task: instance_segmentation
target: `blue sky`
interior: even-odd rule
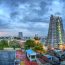
[[[35,35],[35,33],[40,35],[41,36],[46,36],[48,32],[49,23],[49,19],[51,14],[56,15],[58,15],[62,17],[63,21],[63,25],[65,25],[65,0],[0,0],[0,36],[5,35],[17,35],[18,32],[21,31],[24,33],[24,36],[31,36]]]

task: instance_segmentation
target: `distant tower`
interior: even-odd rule
[[[20,31],[18,36],[21,40],[23,36],[23,35],[22,31],[21,33]]]
[[[58,48],[58,45],[60,45],[64,44],[64,31],[62,22],[62,18],[58,16],[55,16],[51,15],[50,20],[49,28],[46,42],[46,45],[49,46],[49,45],[55,48]]]

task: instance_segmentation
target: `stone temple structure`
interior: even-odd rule
[[[46,46],[50,46],[54,48],[58,48],[58,46],[64,44],[65,41],[64,40],[65,35],[64,37],[64,31],[62,22],[62,18],[58,16],[55,16],[51,15],[50,20],[49,26],[48,33],[46,41]]]

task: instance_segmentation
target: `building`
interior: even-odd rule
[[[29,49],[27,51],[26,49],[26,54],[27,58],[31,61],[36,61],[37,60],[36,56],[36,52],[32,51],[34,50]]]
[[[15,61],[16,57],[15,55],[16,51],[6,51],[2,50],[4,51],[0,51],[0,65],[15,65]]]
[[[18,36],[21,40],[23,37],[23,33],[21,32],[20,31]]]
[[[64,42],[64,31],[62,22],[62,18],[58,16],[55,16],[51,15],[50,20],[48,33],[46,41],[46,46],[50,46],[56,48],[58,48],[58,46],[64,44],[65,40]]]

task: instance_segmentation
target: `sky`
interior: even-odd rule
[[[49,25],[50,19],[49,21],[50,17],[51,14],[61,16],[63,21],[64,29],[65,27],[65,12],[64,14],[65,10],[65,0],[0,0],[0,36],[7,36],[5,35],[9,36],[10,35],[15,36],[19,33],[17,32],[23,32],[24,36],[35,36],[33,35],[38,34],[40,36],[47,36]]]

